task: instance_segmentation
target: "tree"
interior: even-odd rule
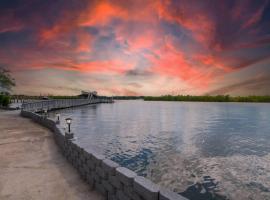
[[[0,68],[0,93],[6,93],[11,90],[11,88],[15,86],[15,81],[10,74],[10,71],[4,68]]]

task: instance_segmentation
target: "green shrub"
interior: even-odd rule
[[[2,99],[2,106],[7,107],[9,105],[10,101],[10,97],[8,96],[3,96]]]
[[[1,95],[0,96],[0,105],[2,105],[3,97],[5,96]]]

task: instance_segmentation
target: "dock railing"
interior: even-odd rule
[[[27,111],[32,111],[37,112],[47,110],[47,111],[56,109],[60,109],[65,108],[74,107],[91,104],[102,103],[112,103],[113,101],[112,99],[109,98],[105,99],[62,99],[44,100],[26,103],[23,103],[21,109]]]

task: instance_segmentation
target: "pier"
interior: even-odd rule
[[[99,98],[95,99],[60,99],[46,100],[31,102],[22,104],[22,110],[27,111],[40,112],[45,110],[47,111],[59,109],[74,107],[82,106],[91,104],[104,103],[113,103],[113,100],[110,98]]]

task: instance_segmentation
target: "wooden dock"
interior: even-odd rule
[[[48,100],[44,100],[27,103],[23,103],[21,108],[23,109],[21,110],[36,112],[47,111],[59,109],[74,107],[86,105],[90,104],[105,103],[113,103],[113,100],[110,98],[100,98],[98,99],[62,99]]]

